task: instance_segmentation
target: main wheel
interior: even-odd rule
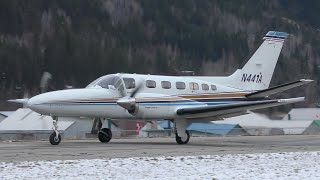
[[[186,135],[186,136],[182,138],[178,136],[177,132],[176,134],[176,142],[179,144],[187,144],[189,142],[190,136],[189,132],[187,130],[185,131]]]
[[[49,140],[52,145],[57,145],[61,142],[61,138],[60,133],[57,138],[56,136],[56,132],[54,132],[50,135]]]
[[[98,138],[100,141],[100,142],[104,143],[108,143],[112,138],[112,133],[110,129],[106,128],[102,128],[98,133]]]

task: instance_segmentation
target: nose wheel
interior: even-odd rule
[[[99,130],[98,134],[98,138],[100,141],[100,142],[104,143],[108,143],[112,138],[112,133],[110,129],[108,128],[101,128],[103,129]]]
[[[61,137],[59,133],[57,137],[57,134],[54,132],[50,135],[49,140],[52,145],[58,145],[61,141]]]
[[[52,117],[53,119],[53,128],[54,132],[51,134],[49,138],[49,143],[50,141],[51,145],[58,145],[61,141],[61,136],[58,131],[58,117]]]

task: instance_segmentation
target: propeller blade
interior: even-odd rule
[[[138,84],[135,89],[134,89],[130,95],[131,99],[133,96],[134,98],[136,94],[142,89],[143,83],[138,83]]]
[[[120,91],[120,95],[123,97],[127,96],[127,94],[124,88],[120,88],[119,91]]]
[[[143,84],[140,80],[140,82],[136,83],[136,88],[134,89],[133,90],[129,96],[125,96],[127,94],[125,90],[122,90],[125,92],[122,92],[120,91],[121,94],[125,94],[125,95],[117,101],[117,104],[127,110],[128,110],[129,113],[133,114],[137,109],[136,103],[136,99],[134,98],[138,92],[142,89]]]

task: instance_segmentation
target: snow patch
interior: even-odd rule
[[[69,160],[41,161],[5,162],[0,162],[0,175],[1,179],[220,179],[314,179],[320,179],[319,171],[320,167],[320,152],[286,152],[284,153],[237,154],[213,155],[192,156],[144,157],[125,158]]]

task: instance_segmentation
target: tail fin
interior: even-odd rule
[[[285,39],[288,35],[287,33],[283,32],[269,31],[263,39],[265,41],[261,45],[245,65],[242,69],[238,69],[235,73],[225,79],[228,81],[228,86],[239,89],[246,90],[260,90],[268,88],[277,62]]]

